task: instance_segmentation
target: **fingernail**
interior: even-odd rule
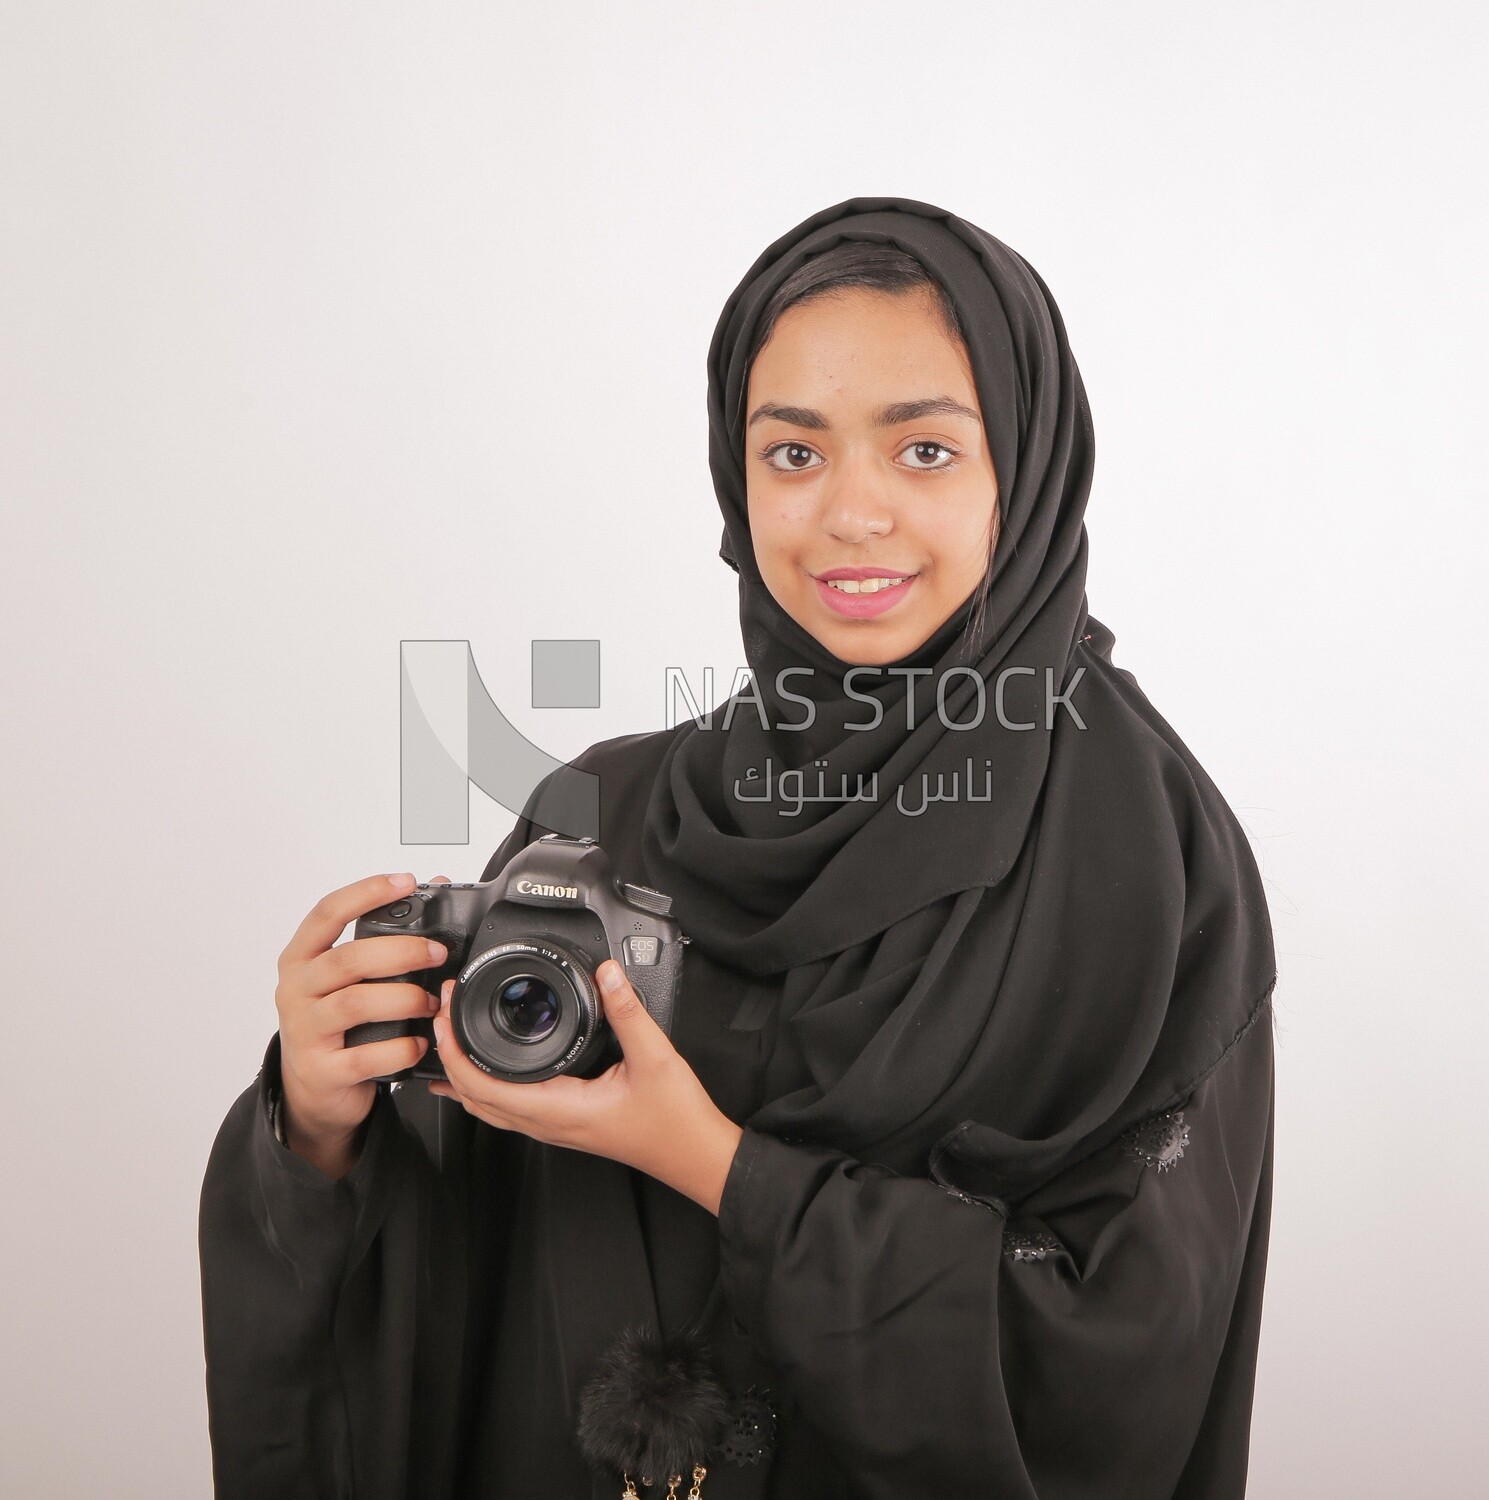
[[[430,940],[428,944],[429,955],[435,963],[442,963],[448,954],[446,948],[440,943]]]
[[[426,994],[429,1009],[432,1014],[436,1013],[440,1010],[442,1002],[438,996],[433,994]]]
[[[405,872],[387,875],[386,877],[391,885],[396,889],[411,887],[416,883],[414,874],[410,872]]]
[[[623,982],[623,974],[617,962],[613,960],[606,960],[599,972],[599,981],[602,989],[608,992],[613,992],[619,989]]]

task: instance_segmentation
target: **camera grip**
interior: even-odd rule
[[[679,940],[661,943],[657,964],[649,966],[634,965],[626,967],[627,976],[646,1009],[666,1035],[672,1036],[675,1004],[679,990],[683,960],[683,944]]]
[[[435,1045],[431,1018],[409,1018],[361,1023],[347,1029],[344,1035],[344,1045],[348,1047],[383,1041],[406,1036],[425,1036],[431,1049]],[[431,976],[438,976],[438,970],[424,970],[402,975],[370,977],[362,983],[416,983],[431,994],[429,982]]]

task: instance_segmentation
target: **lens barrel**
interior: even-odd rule
[[[458,977],[451,1001],[451,1018],[460,1046],[475,1064],[493,1076],[515,1081],[537,1081],[574,1068],[594,1044],[604,1024],[603,1011],[585,956],[555,938],[508,940],[475,956]]]

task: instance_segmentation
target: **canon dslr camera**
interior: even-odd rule
[[[355,938],[408,932],[444,943],[448,957],[442,965],[388,978],[382,982],[412,982],[437,995],[446,977],[456,978],[449,1011],[459,1045],[476,1066],[495,1078],[535,1083],[562,1073],[592,1078],[621,1058],[619,1044],[605,1019],[593,972],[607,957],[620,961],[635,992],[655,1020],[670,1035],[685,939],[670,913],[671,898],[648,888],[619,881],[606,854],[592,839],[547,834],[521,850],[491,881],[471,884],[421,884],[408,895],[365,914],[355,925]],[[359,1024],[345,1033],[348,1046],[408,1035],[424,1035],[431,1044],[414,1067],[383,1077],[383,1081],[445,1079],[428,1018]]]

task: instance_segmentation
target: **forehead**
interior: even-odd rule
[[[817,398],[850,401],[861,394],[866,404],[890,398],[905,399],[935,393],[958,395],[976,406],[974,381],[966,350],[947,328],[933,293],[926,288],[892,294],[869,288],[849,286],[795,304],[780,315],[750,369],[750,398],[800,396],[809,385]]]

